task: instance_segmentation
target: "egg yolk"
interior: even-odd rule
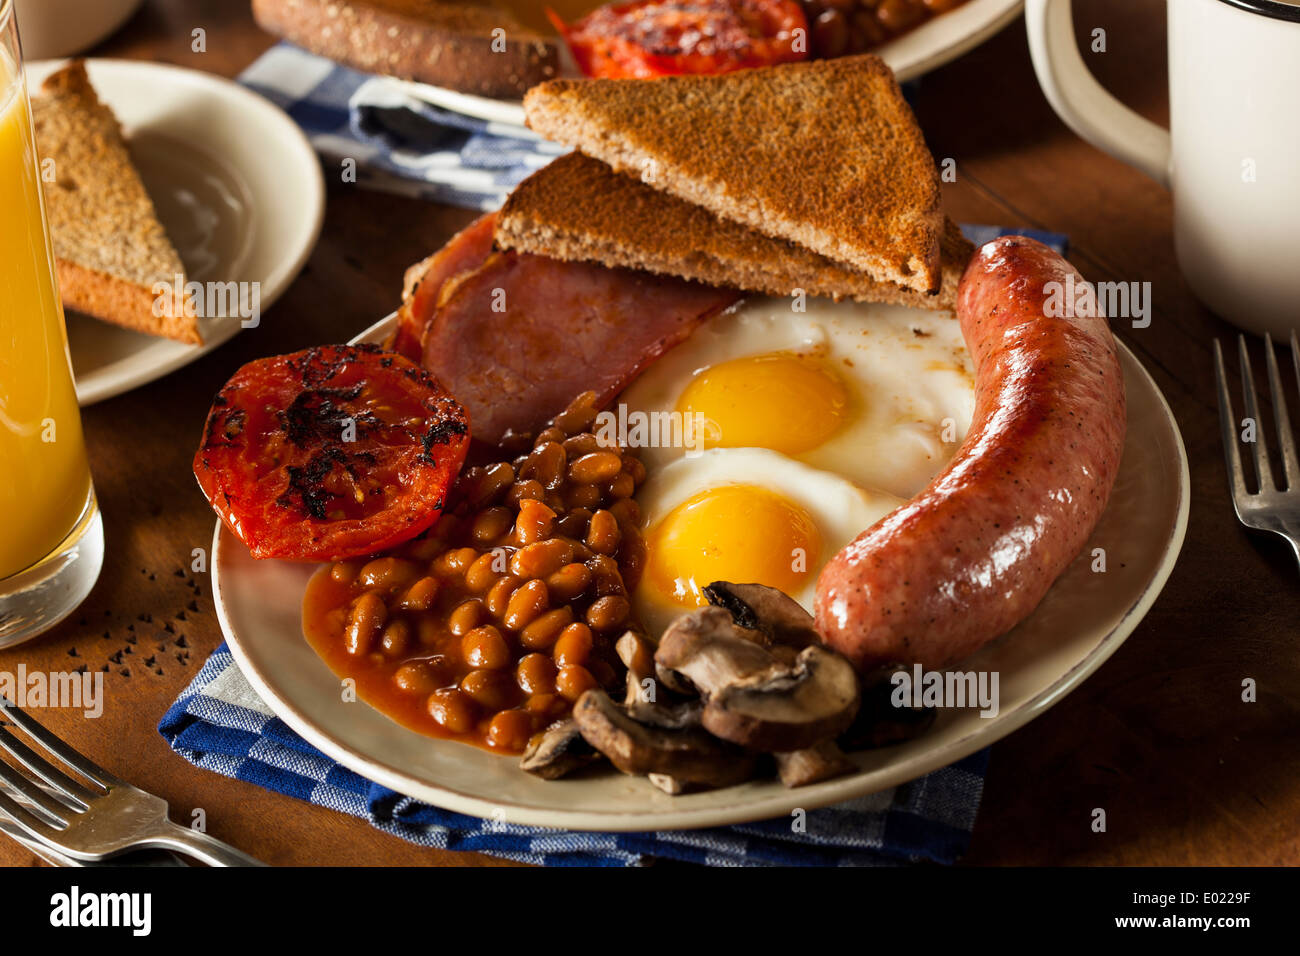
[[[734,359],[711,367],[698,374],[681,393],[676,408],[690,422],[694,413],[703,416],[702,447],[762,447],[793,456],[819,446],[839,429],[849,414],[850,394],[841,376],[818,356],[781,352]]]
[[[778,494],[756,485],[726,485],[700,492],[672,510],[647,535],[648,555],[643,582],[662,598],[685,609],[706,604],[702,589],[715,581],[764,584],[792,594],[802,590],[817,569],[822,540],[816,524],[806,510]]]

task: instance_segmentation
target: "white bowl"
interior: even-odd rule
[[[14,0],[17,22],[24,56],[28,61],[74,55],[92,47],[111,35],[139,9],[144,0]]]

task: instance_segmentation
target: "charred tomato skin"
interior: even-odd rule
[[[585,76],[600,78],[641,78],[687,74],[715,74],[806,59],[807,53],[794,47],[797,29],[807,36],[808,20],[798,0],[637,0],[633,2],[605,5],[572,25],[563,23],[552,11],[547,11]]]
[[[470,444],[468,413],[426,370],[402,356],[368,345],[319,347],[251,362],[239,369],[214,399],[193,466],[198,483],[219,517],[256,557],[311,561],[339,560],[383,551],[420,534],[436,521]]]

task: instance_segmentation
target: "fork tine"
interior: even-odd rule
[[[1220,343],[1216,338],[1213,344],[1215,363],[1215,369],[1222,438],[1227,466],[1229,481],[1235,506],[1239,513],[1244,501],[1248,494],[1244,480],[1244,473],[1239,451],[1236,420],[1228,388],[1224,360]]]
[[[63,742],[26,714],[4,696],[0,695],[0,716],[6,717],[19,727],[48,753],[69,766],[93,782],[106,789],[111,785],[123,785],[118,779],[89,760]]]
[[[81,810],[89,806],[89,801],[101,795],[92,792],[82,784],[63,773],[4,728],[0,728],[0,749],[14,757],[20,764],[39,777],[70,801],[73,809]]]
[[[58,841],[59,831],[42,820],[5,793],[0,791],[0,813],[32,839],[40,841]]]
[[[1244,335],[1238,334],[1238,340],[1245,408],[1245,414],[1254,424],[1253,458],[1259,491],[1273,491],[1274,487],[1270,462],[1257,404],[1254,380]]]
[[[1288,490],[1294,490],[1300,482],[1300,463],[1297,459],[1296,445],[1289,419],[1289,414],[1270,334],[1265,333],[1267,370],[1274,411],[1275,422],[1282,454],[1284,475]]]
[[[48,822],[58,826],[66,825],[71,809],[45,793],[36,782],[5,762],[0,760],[0,782],[34,805],[41,811],[40,815]]]
[[[1290,340],[1293,364],[1298,389],[1300,389],[1300,341],[1297,337],[1297,332],[1293,330],[1290,336]]]

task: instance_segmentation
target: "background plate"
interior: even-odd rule
[[[1019,16],[1025,0],[969,0],[965,4],[874,50],[890,65],[900,83],[922,75],[947,63],[987,40]],[[510,126],[525,126],[522,101],[493,99],[420,83],[409,82],[404,84],[413,95],[433,105],[464,115]],[[571,62],[565,50],[562,62]]]
[[[193,281],[244,281],[260,283],[260,310],[262,317],[298,274],[319,237],[324,211],[324,183],[317,156],[295,123],[269,101],[221,77],[168,65],[100,59],[86,60],[88,74],[102,100],[114,110],[130,141],[132,155],[164,225]],[[71,312],[67,316],[68,337],[79,401],[85,406],[150,382],[193,361],[230,339],[242,328],[239,317],[199,319],[204,346],[191,346],[138,333]],[[34,94],[42,81],[65,61],[41,61],[27,64],[28,87]]]
[[[388,787],[447,809],[514,823],[600,831],[664,830],[745,822],[836,803],[898,785],[949,764],[1009,734],[1061,699],[1113,654],[1151,606],[1174,566],[1186,530],[1189,502],[1188,466],[1181,437],[1163,396],[1132,353],[1120,346],[1130,414],[1125,452],[1110,504],[1085,549],[1026,621],[961,665],[963,669],[999,671],[1001,710],[995,718],[980,718],[975,710],[944,711],[927,734],[901,745],[851,755],[859,773],[790,791],[773,779],[726,789],[671,797],[642,780],[607,771],[561,781],[544,781],[518,770],[517,761],[463,744],[429,738],[399,726],[362,702],[343,702],[339,680],[308,646],[301,632],[301,600],[315,565],[253,560],[246,547],[218,524],[212,560],[214,599],[220,624],[241,670],[275,714],[315,746],[345,766]],[[392,316],[358,336],[357,341],[380,341],[394,326]],[[1105,548],[1108,571],[1092,573],[1092,549]]]

